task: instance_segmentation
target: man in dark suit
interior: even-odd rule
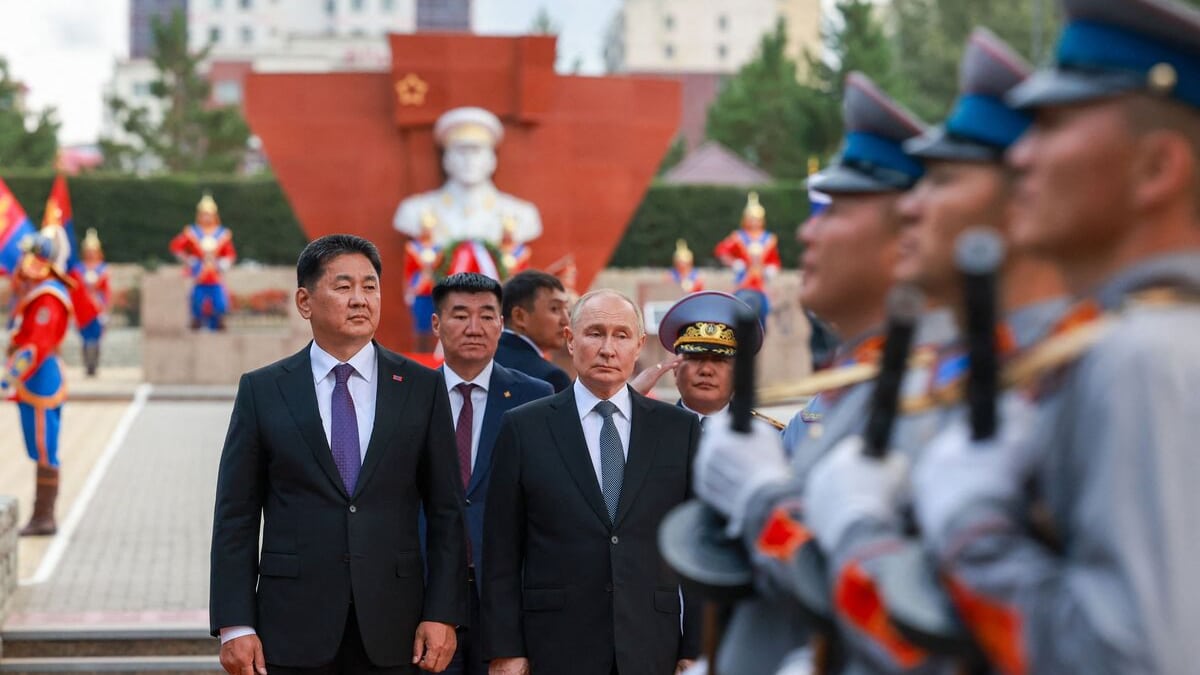
[[[441,375],[378,346],[373,339],[380,315],[380,257],[373,243],[352,235],[330,235],[311,242],[298,257],[296,307],[312,327],[314,342],[297,354],[242,376],[219,467],[211,555],[210,623],[213,634],[222,637],[221,664],[232,675],[298,673],[413,673],[417,664],[436,673],[447,667],[455,648],[455,626],[467,622],[466,545],[461,485],[452,437],[450,407]],[[418,509],[428,514],[428,581],[424,576],[418,534]]]
[[[546,359],[543,353],[563,348],[568,320],[568,299],[562,282],[552,275],[536,270],[527,270],[511,277],[503,287],[502,315],[505,325],[494,360],[510,370],[516,370],[550,383],[557,393],[569,387],[572,381],[567,373]]]
[[[640,316],[634,302],[614,291],[597,291],[583,296],[573,310],[566,341],[579,375],[575,385],[556,395],[518,408],[505,415],[494,454],[484,539],[483,625],[485,650],[492,675],[521,673],[591,675],[669,675],[687,666],[699,651],[696,613],[680,594],[678,579],[658,553],[656,535],[663,515],[690,496],[690,466],[700,433],[697,418],[683,409],[644,398],[626,386],[645,337]]]
[[[458,648],[446,673],[470,675],[486,675],[487,666],[479,639],[480,633],[479,598],[476,582],[482,570],[484,513],[494,446],[503,414],[512,408],[554,394],[548,383],[499,365],[493,359],[501,331],[501,284],[482,274],[462,273],[443,278],[431,291],[435,310],[431,327],[443,347],[445,360],[442,370],[449,395],[462,482],[465,490],[466,517],[470,541],[468,549],[468,599],[470,610],[469,626],[458,631]]]

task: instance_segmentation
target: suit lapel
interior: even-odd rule
[[[586,500],[599,519],[606,525],[610,524],[607,508],[604,503],[598,478],[592,463],[578,414],[573,388],[568,388],[562,394],[556,395],[553,404],[554,412],[550,419],[550,427],[564,464]]]
[[[285,372],[277,379],[277,386],[293,420],[317,461],[335,487],[343,496],[347,496],[340,475],[333,459],[330,447],[323,428],[317,401],[309,352],[311,344],[283,363]]]
[[[361,494],[373,472],[380,462],[399,423],[403,416],[402,412],[412,386],[404,383],[404,375],[410,366],[411,362],[381,347],[376,342],[377,356],[376,384],[377,388],[375,417],[371,436],[355,490],[355,496]]]
[[[488,386],[487,402],[481,429],[476,458],[467,491],[468,496],[475,490],[490,469],[493,447],[498,434],[500,419],[509,408],[511,399],[506,399],[504,395],[507,391],[511,396],[512,379],[504,368],[495,362]]]
[[[619,527],[633,505],[651,467],[658,445],[653,440],[651,432],[653,410],[647,399],[631,389],[632,411],[630,441],[614,527]]]

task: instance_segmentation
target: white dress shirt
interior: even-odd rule
[[[577,378],[573,385],[577,408],[591,461],[599,484],[603,487],[601,467],[600,435],[603,424],[603,417],[593,409],[600,399],[584,386]],[[618,412],[612,416],[621,441],[626,461],[628,461],[632,416],[632,399],[627,386],[622,386],[620,390],[608,400],[617,406]]]
[[[476,386],[471,390],[472,414],[471,459],[472,471],[478,456],[478,449],[488,397],[488,389],[493,370],[494,361],[489,361],[483,370],[472,380],[465,380],[460,376],[446,363],[443,367],[444,378],[448,391],[454,428],[457,429],[459,417],[463,407],[463,397],[456,387],[461,383],[468,382]]]
[[[347,361],[355,369],[347,383],[350,394],[354,404],[360,444],[360,461],[364,459],[372,432],[376,408],[377,390],[377,352],[373,343],[369,343]],[[322,349],[313,341],[310,350],[310,358],[318,408],[327,442],[331,439],[331,400],[336,381],[333,370],[340,362]]]
[[[347,383],[354,405],[359,434],[360,460],[364,459],[373,427],[377,395],[377,352],[373,343],[368,343],[347,362],[354,367],[355,372],[351,375]],[[331,399],[336,380],[333,370],[340,362],[322,349],[314,341],[309,351],[318,409],[327,441],[331,443]],[[219,632],[221,644],[242,636],[256,634],[255,628],[247,626],[221,627]]]

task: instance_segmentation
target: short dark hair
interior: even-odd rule
[[[322,276],[329,261],[343,254],[361,254],[369,260],[377,275],[381,277],[382,267],[381,258],[377,247],[367,239],[352,234],[333,234],[320,237],[312,241],[303,249],[297,261],[297,286],[312,290],[314,285]]]
[[[433,287],[432,298],[436,315],[441,315],[443,302],[450,293],[462,293],[473,294],[490,293],[494,295],[498,304],[502,304],[503,292],[500,283],[494,279],[485,275],[476,273],[457,273],[444,278]]]
[[[565,287],[557,277],[539,270],[526,270],[515,275],[506,282],[503,289],[502,317],[506,323],[511,319],[513,308],[519,306],[526,310],[531,311],[539,291],[544,288],[553,291],[565,291]]]

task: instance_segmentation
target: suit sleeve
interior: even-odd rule
[[[521,618],[522,606],[522,578],[525,531],[525,511],[521,483],[522,458],[519,438],[510,414],[505,414],[493,454],[493,465],[485,511],[483,546],[484,572],[481,602],[484,659],[525,656],[525,645]]]
[[[440,372],[434,381],[432,413],[420,462],[418,479],[427,520],[428,578],[422,620],[459,625],[468,623],[466,561],[466,533],[460,473],[452,434],[453,426],[448,396]]]
[[[252,379],[249,375],[243,375],[240,381],[220,461],[217,483],[211,552],[210,603],[210,630],[215,637],[223,626],[256,626],[256,589],[258,574],[258,549],[261,515],[265,498],[267,474],[265,453],[261,445]]]
[[[682,638],[680,642],[678,659],[695,659],[700,656],[701,648],[703,605],[703,599],[693,594],[683,591],[684,608],[682,626]],[[687,494],[689,499],[693,498],[692,469],[700,438],[700,428],[698,419],[693,415],[689,414],[688,443],[688,483]]]

